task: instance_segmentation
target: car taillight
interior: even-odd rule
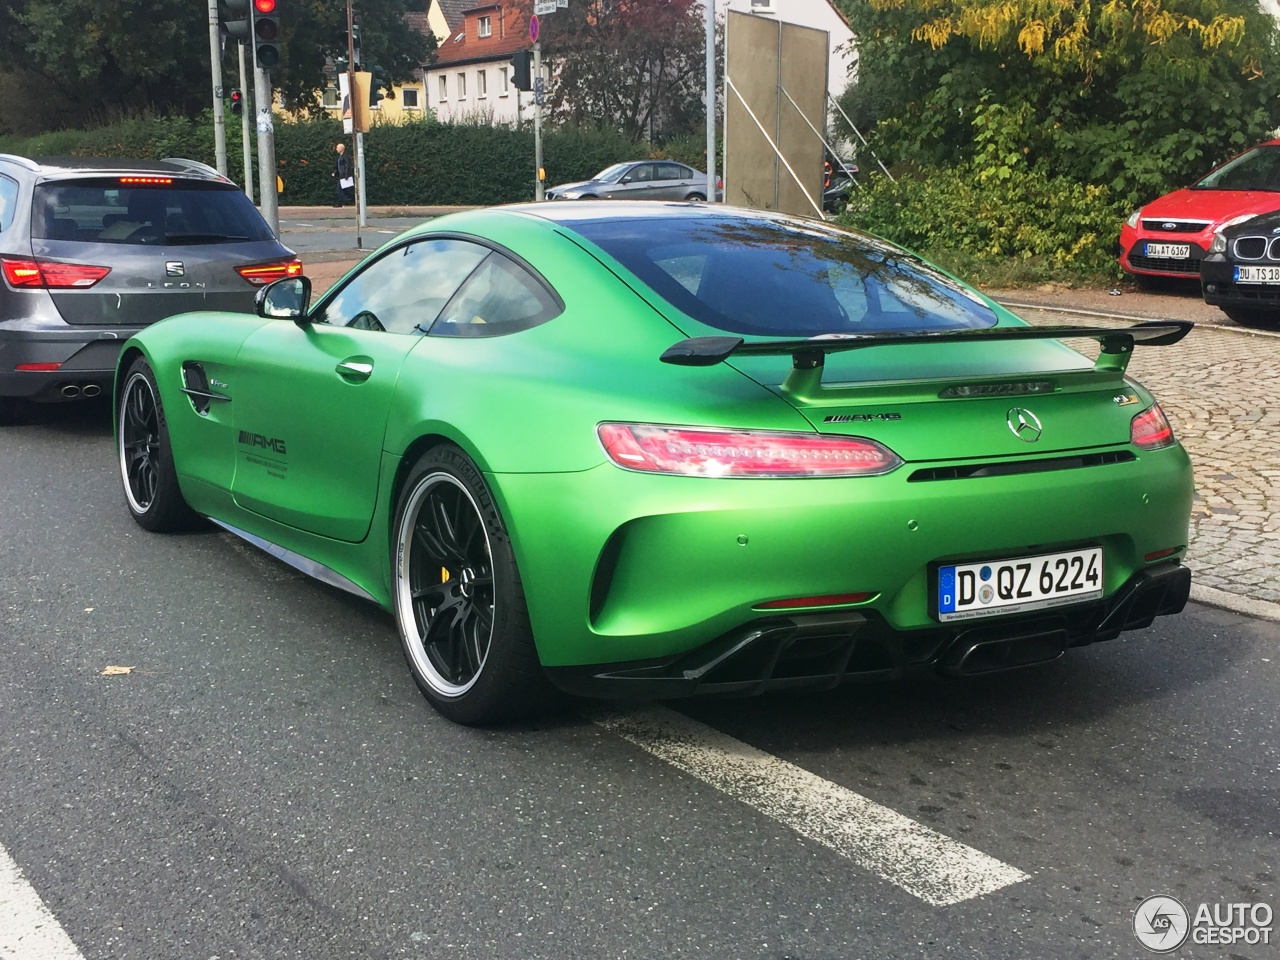
[[[896,454],[872,440],[812,434],[677,427],[644,424],[602,423],[597,427],[599,439],[613,463],[634,471],[706,477],[757,478],[843,477],[879,475],[892,471],[903,462]]]
[[[297,259],[275,263],[240,266],[235,267],[236,271],[246,280],[252,284],[261,286],[278,279],[301,275],[303,271],[303,264]]]
[[[1173,445],[1175,440],[1172,428],[1157,403],[1131,420],[1131,442],[1143,449],[1154,450]]]
[[[63,289],[68,288],[83,289],[91,287],[112,271],[110,267],[19,259],[2,258],[1,262],[5,278],[11,286],[19,288]]]

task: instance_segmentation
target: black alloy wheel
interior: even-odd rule
[[[394,529],[393,562],[395,611],[406,658],[419,688],[441,713],[460,724],[484,724],[528,714],[546,706],[551,688],[538,660],[528,620],[527,609],[509,537],[482,475],[460,449],[445,445],[431,451],[420,460],[403,487]]]
[[[120,467],[126,501],[132,515],[139,525],[153,532],[173,531],[190,526],[197,519],[181,494],[172,458],[167,425],[152,369],[145,358],[138,358],[130,367],[126,376],[117,413],[117,438]]]

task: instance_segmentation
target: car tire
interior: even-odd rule
[[[129,368],[122,387],[117,412],[117,449],[126,503],[135,521],[143,528],[153,532],[169,532],[190,528],[198,523],[199,517],[186,502],[180,489],[174,464],[167,423],[153,371],[147,359],[139,357]]]
[[[685,199],[690,202],[702,202],[706,200],[706,197],[699,193],[693,193],[688,195]]]
[[[15,424],[20,419],[21,401],[19,398],[9,397],[0,397],[0,426],[7,426]]]
[[[442,715],[462,725],[483,725],[536,714],[549,708],[557,698],[537,655],[513,548],[498,506],[479,469],[458,447],[444,444],[425,453],[408,475],[399,497],[393,529],[392,566],[394,610],[405,656],[418,688]]]

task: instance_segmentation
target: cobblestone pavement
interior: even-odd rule
[[[1137,349],[1128,369],[1131,375],[1155,393],[1193,461],[1196,487],[1187,560],[1197,584],[1255,600],[1280,604],[1280,335],[1200,324],[1179,345]],[[1065,323],[1086,318],[1024,307],[1016,312],[1030,322]],[[1099,326],[1107,321],[1097,318],[1086,321]],[[1172,309],[1165,316],[1179,316]]]

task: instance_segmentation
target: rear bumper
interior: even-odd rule
[[[1112,639],[1124,631],[1148,627],[1157,616],[1180,613],[1188,600],[1192,572],[1178,563],[1168,563],[1137,572],[1109,598],[1074,607],[936,630],[893,631],[872,611],[840,611],[764,618],[745,625],[677,658],[548,669],[548,675],[559,688],[574,695],[632,699],[660,699],[696,696],[746,696],[787,689],[828,689],[844,682],[886,680],[931,669],[948,676],[959,677],[1006,671],[1058,659],[1070,648]]]
[[[0,396],[25,398],[36,401],[59,401],[109,391],[122,345],[140,328],[113,328],[109,330],[79,328],[66,330],[7,330],[0,328]],[[58,365],[52,370],[23,370],[22,365]]]

